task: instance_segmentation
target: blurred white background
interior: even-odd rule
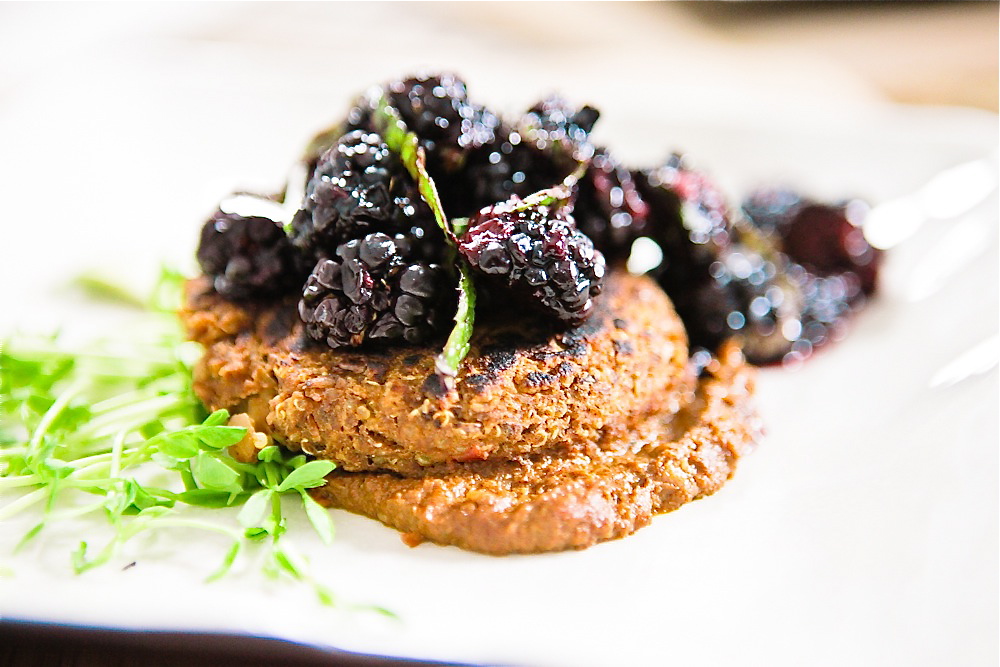
[[[875,202],[910,191],[939,170],[997,148],[998,11],[996,3],[307,3],[0,4],[0,328],[94,323],[65,284],[83,268],[143,285],[162,260],[191,269],[198,229],[220,199],[235,189],[276,190],[311,134],[342,117],[351,98],[368,85],[429,67],[462,74],[475,100],[514,113],[552,90],[602,109],[597,135],[636,166],[654,163],[675,149],[687,150],[733,194],[762,183],[788,181],[821,196],[863,195]],[[679,664],[992,664],[997,644],[997,368],[945,389],[929,384],[950,360],[997,331],[996,197],[961,226],[937,228],[893,257],[883,298],[864,315],[851,338],[795,375],[762,373],[761,403],[772,436],[718,496],[661,520],[631,538],[575,554],[497,560],[426,546],[407,552],[392,533],[365,519],[337,516],[339,538],[329,559],[353,574],[338,587],[365,599],[410,590],[413,595],[393,603],[414,622],[380,646],[413,655],[558,664],[611,664],[611,655],[642,663],[670,654]],[[191,616],[168,619],[175,628],[190,622],[375,650],[378,633],[339,634],[319,618],[269,618],[259,610],[292,594],[223,586],[185,591]],[[0,595],[0,613],[45,613],[74,620],[94,611],[73,601],[106,595],[108,623],[164,623],[134,615],[132,595],[109,579],[59,580],[65,609],[45,599]],[[911,299],[909,284],[949,238],[959,260],[929,293]],[[437,583],[457,576],[471,605],[484,594],[508,615],[498,619],[435,597]],[[170,600],[170,584],[191,581],[187,570],[160,578],[137,567],[134,575]],[[211,605],[225,594],[235,608],[221,621]],[[448,640],[435,635],[449,622],[468,631]],[[592,636],[590,621],[628,645]],[[524,602],[543,593],[554,611]],[[8,590],[51,577],[41,570]],[[376,582],[362,576],[369,565],[380,572]],[[963,248],[962,239],[978,239],[982,248]],[[546,627],[561,618],[557,641]]]

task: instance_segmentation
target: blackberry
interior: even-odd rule
[[[589,106],[575,108],[563,98],[556,96],[550,96],[533,106],[521,119],[518,130],[524,141],[542,152],[550,151],[571,160],[570,169],[577,163],[588,160],[593,156],[595,150],[588,137],[600,115],[598,110]]]
[[[684,283],[666,282],[661,275],[661,283],[672,299],[688,330],[691,345],[714,349],[725,339],[736,336],[741,339],[745,355],[754,364],[767,364],[780,360],[791,348],[801,331],[801,321],[804,305],[800,283],[787,272],[789,263],[781,253],[762,253],[742,242],[732,242],[710,266],[707,279]]]
[[[292,290],[301,280],[303,275],[297,253],[283,230],[281,223],[264,215],[245,215],[227,210],[225,202],[203,226],[197,254],[198,261],[204,273],[212,278],[215,290],[222,296],[232,299],[272,296]],[[242,195],[243,199],[258,200],[260,210],[278,205],[265,198]]]
[[[493,143],[499,122],[498,118],[484,107],[472,103],[468,98],[465,82],[453,75],[445,73],[433,75],[420,75],[388,84],[386,90],[389,100],[398,111],[409,129],[417,135],[427,152],[431,171],[452,172],[462,164],[465,155],[469,150]]]
[[[732,228],[730,212],[724,195],[705,175],[688,167],[684,156],[675,153],[662,166],[636,175],[638,189],[650,207],[649,235],[664,247],[664,255],[697,267],[714,261],[716,255],[729,244]]]
[[[866,240],[859,223],[865,207],[861,202],[853,201],[835,204],[825,204],[807,199],[787,190],[763,190],[752,194],[743,204],[743,212],[754,225],[765,230],[772,230],[777,235],[782,250],[793,260],[819,276],[833,276],[851,272],[860,280],[861,292],[870,296],[876,289],[878,272],[884,251],[873,248]]]
[[[536,104],[515,125],[499,124],[494,131],[494,141],[468,153],[463,168],[452,178],[439,185],[446,210],[460,216],[473,215],[483,207],[516,197],[523,198],[532,193],[558,184],[575,169],[578,163],[589,160],[595,152],[588,135],[599,115],[597,109],[587,106],[577,109],[559,97],[550,97]]]
[[[403,233],[426,241],[425,247],[443,249],[443,240],[435,224],[431,213],[398,157],[391,152],[378,134],[357,130],[345,135],[321,156],[307,185],[303,205],[292,220],[292,243],[302,251],[315,258],[329,257],[339,245],[373,232],[392,234]]]
[[[448,287],[444,271],[439,265],[408,259],[411,252],[410,241],[401,235],[394,238],[377,232],[339,245],[333,259],[320,259],[306,281],[299,304],[299,314],[311,338],[325,342],[332,348],[359,346],[366,342],[382,343],[396,341],[411,343],[425,342],[439,331],[446,318],[447,301],[452,292]]]
[[[632,173],[621,165],[614,157],[602,149],[596,152],[579,187],[579,192],[574,212],[579,228],[590,237],[610,261],[623,261],[628,258],[633,242],[646,231],[649,212],[649,207],[640,193]]]
[[[440,183],[444,208],[451,213],[463,217],[473,215],[486,206],[505,201],[513,197],[523,198],[532,193],[559,183],[569,172],[560,168],[539,151],[524,142],[521,136],[515,129],[504,127],[498,130],[496,142],[470,153],[463,169],[453,178]]]
[[[573,326],[587,319],[593,309],[593,300],[602,290],[605,271],[605,259],[594,247],[592,241],[575,227],[572,217],[562,211],[540,206],[522,210],[517,208],[518,200],[512,200],[484,208],[470,220],[468,229],[459,240],[459,251],[489,287],[512,293],[536,309],[555,316]]]
[[[663,257],[661,265],[653,270],[671,298],[683,302],[689,294],[710,289],[705,285],[712,281],[711,268],[728,248],[733,230],[724,199],[719,191],[702,175],[687,168],[682,157],[675,154],[661,167],[633,174],[637,189],[647,206],[647,218],[644,233],[660,246]],[[698,323],[685,321],[690,329],[697,329]],[[692,313],[686,313],[684,317],[697,317]]]

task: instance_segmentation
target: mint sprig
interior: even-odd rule
[[[384,93],[380,92],[371,98],[374,123],[390,150],[399,155],[407,171],[417,184],[419,193],[431,210],[436,222],[453,251],[457,248],[458,238],[465,228],[456,228],[455,221],[449,221],[444,212],[436,186],[426,168],[426,154],[416,134],[408,129],[397,110],[390,103]],[[453,327],[442,351],[434,360],[437,373],[447,378],[455,378],[462,362],[468,354],[474,326],[476,297],[471,270],[456,251],[455,260],[458,276],[457,284],[458,300]]]

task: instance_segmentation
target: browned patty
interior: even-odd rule
[[[249,413],[256,423],[286,445],[337,462],[344,471],[389,470],[408,476],[422,475],[430,469],[463,470],[467,462],[505,460],[533,452],[572,452],[594,447],[612,449],[650,416],[670,417],[689,401],[694,381],[687,369],[686,334],[666,295],[648,278],[612,273],[592,317],[582,327],[558,331],[546,322],[528,317],[490,319],[480,315],[469,354],[451,391],[432,374],[439,345],[362,352],[333,350],[309,340],[297,318],[294,301],[244,306],[225,301],[212,292],[206,279],[191,281],[182,315],[190,337],[207,348],[195,372],[195,390],[209,408]]]
[[[595,448],[556,455],[532,453],[506,461],[482,461],[468,464],[457,470],[427,473],[419,478],[406,478],[390,473],[355,473],[335,471],[313,495],[324,504],[367,515],[401,531],[437,542],[491,554],[528,553],[588,547],[598,542],[625,536],[649,523],[651,517],[718,490],[731,475],[739,457],[750,448],[758,434],[758,421],[749,403],[753,378],[738,349],[731,345],[723,348],[709,375],[700,382],[695,399],[678,414],[650,416],[611,448]]]

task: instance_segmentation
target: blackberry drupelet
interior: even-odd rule
[[[589,238],[577,229],[571,217],[562,211],[540,206],[518,210],[518,199],[484,208],[470,220],[468,229],[459,240],[459,251],[481,278],[486,287],[511,293],[537,310],[552,315],[571,325],[582,323],[593,311],[594,299],[601,291],[605,273],[605,260]]]
[[[443,240],[430,212],[398,157],[391,152],[378,134],[357,130],[345,135],[322,155],[307,185],[303,205],[292,221],[292,243],[305,254],[314,258],[330,257],[339,245],[370,233],[403,234],[426,240],[424,248],[443,250]]]
[[[299,304],[299,313],[309,335],[315,340],[324,341],[332,348],[359,346],[366,342],[381,343],[396,342],[419,343],[426,341],[439,332],[448,315],[448,301],[453,295],[441,266],[411,259],[411,241],[401,235],[394,238],[382,233],[373,233],[338,246],[334,259],[320,259],[306,281]]]
[[[226,212],[220,209],[204,224],[197,253],[197,259],[204,273],[212,278],[214,288],[222,296],[232,299],[273,296],[292,291],[302,281],[303,273],[297,253],[283,230],[281,223],[267,217]]]
[[[593,240],[596,246],[611,262],[623,262],[628,259],[633,242],[647,231],[649,207],[640,193],[632,173],[604,149],[596,152],[579,186],[579,192],[574,212],[579,228]]]

